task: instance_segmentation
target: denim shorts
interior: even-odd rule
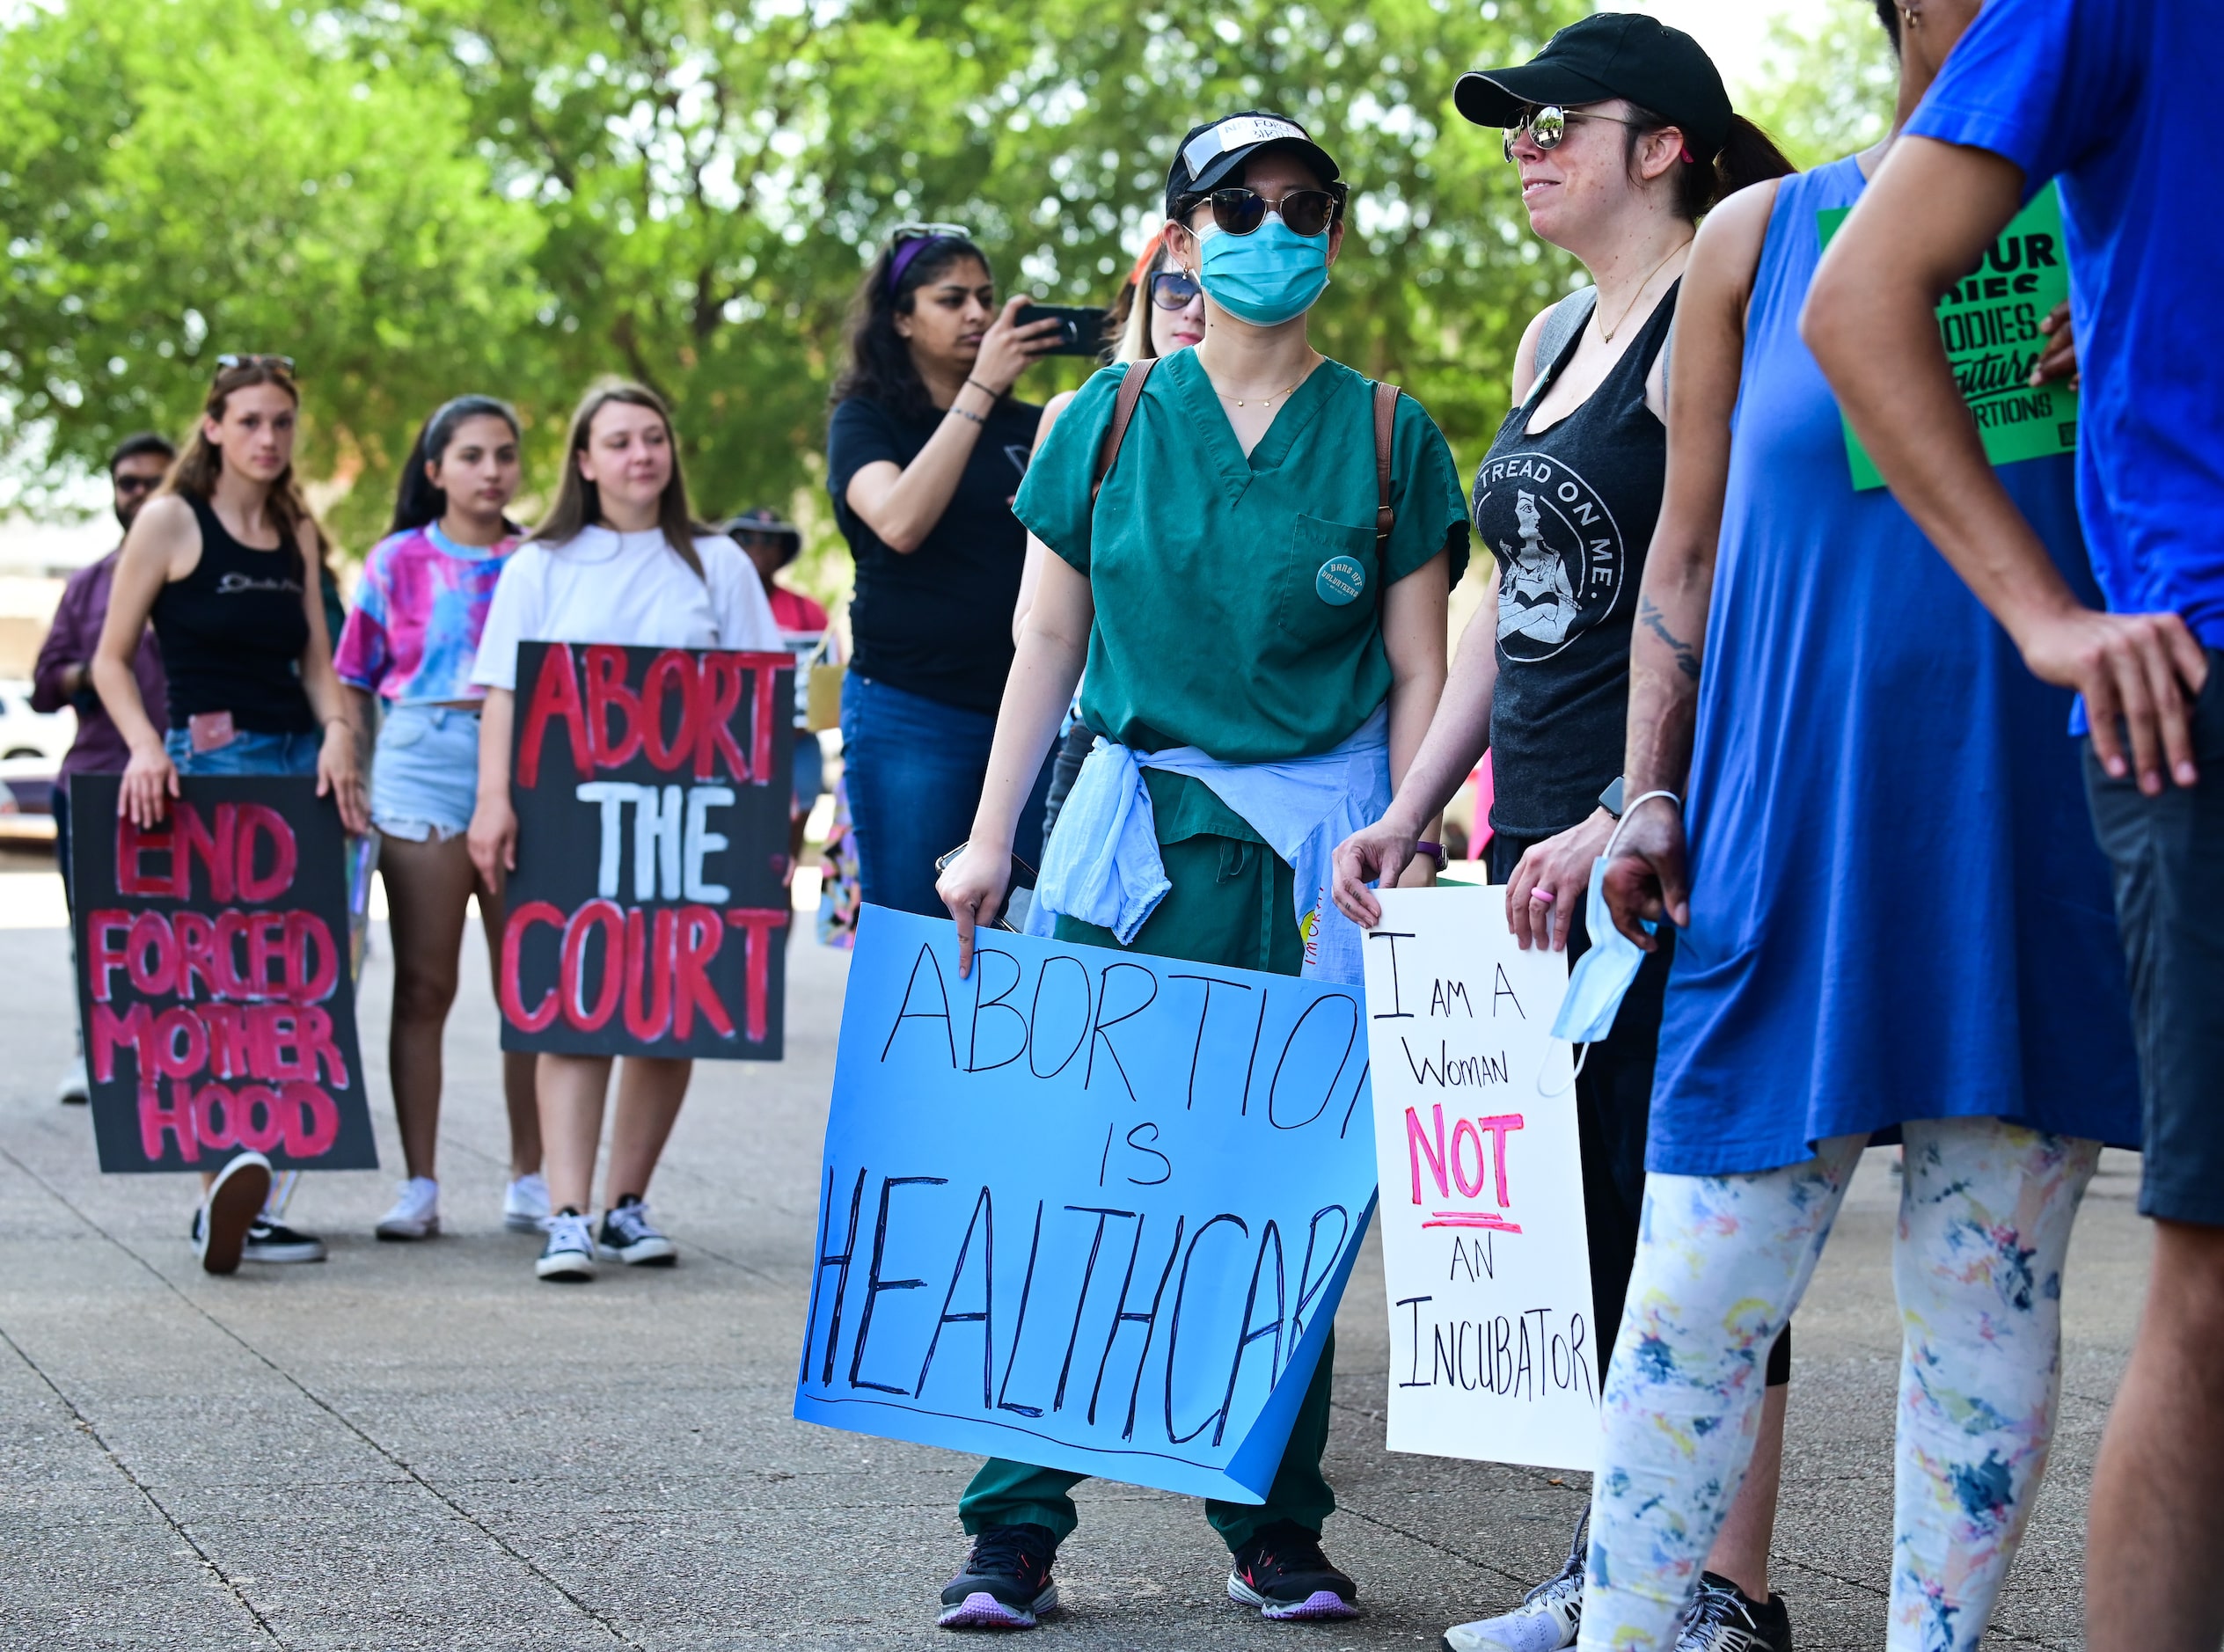
[[[443,841],[466,833],[476,805],[480,713],[477,708],[404,705],[387,708],[377,742],[369,788],[371,822],[384,836],[414,841]]]
[[[165,750],[179,776],[224,776],[315,775],[321,746],[321,733],[282,734],[241,731],[226,745],[210,751],[194,752],[187,730],[173,728],[165,734]]]
[[[2112,866],[2117,914],[2128,968],[2144,1113],[2144,1162],[2140,1210],[2153,1218],[2224,1226],[2224,650],[2209,649],[2207,678],[2191,720],[2199,783],[2191,789],[2169,785],[2160,797],[2144,797],[2132,778],[2111,779],[2087,749],[2085,758],[2089,798],[2099,842]]]

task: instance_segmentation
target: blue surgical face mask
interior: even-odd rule
[[[1612,1030],[1620,1004],[1648,954],[1614,926],[1604,893],[1604,875],[1609,860],[1603,855],[1592,863],[1585,913],[1591,945],[1575,966],[1552,1034],[1577,1044],[1602,1041]],[[1657,932],[1657,925],[1650,920],[1640,920],[1649,934]]]
[[[1235,317],[1257,325],[1277,325],[1305,313],[1319,298],[1328,284],[1328,230],[1310,238],[1297,235],[1277,213],[1269,210],[1258,229],[1247,236],[1233,236],[1210,223],[1198,232],[1201,282],[1208,297]]]

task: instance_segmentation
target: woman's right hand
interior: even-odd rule
[[[174,766],[165,749],[159,745],[133,750],[123,774],[119,796],[119,812],[143,830],[157,824],[165,817],[168,799],[179,795],[179,778]]]
[[[1416,851],[1418,831],[1405,825],[1394,809],[1378,822],[1350,836],[1334,852],[1331,893],[1340,910],[1364,928],[1372,928],[1380,921],[1381,910],[1371,881],[1394,887]]]
[[[508,798],[482,795],[478,800],[468,831],[467,841],[471,859],[485,888],[498,894],[503,888],[503,874],[514,869],[517,822],[514,808]]]
[[[1671,798],[1657,795],[1641,803],[1626,816],[1612,859],[1603,872],[1605,901],[1616,928],[1647,954],[1657,950],[1658,938],[1644,929],[1642,921],[1668,921],[1682,928],[1689,922],[1686,835],[1680,810]]]
[[[970,841],[941,874],[935,888],[956,924],[959,941],[959,973],[961,979],[969,977],[975,946],[975,930],[1001,912],[1010,878],[1012,849]]]
[[[1055,318],[1036,322],[1023,329],[1015,325],[1019,311],[1035,301],[1024,293],[1009,298],[984,336],[969,376],[1000,398],[1024,370],[1057,342],[1061,325]]]

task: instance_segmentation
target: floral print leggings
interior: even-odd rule
[[[1889,1646],[1892,1652],[1963,1652],[1977,1647],[2042,1478],[2058,1409],[2060,1281],[2073,1218],[2097,1162],[2098,1144],[1979,1118],[1908,1122],[1893,1273],[1903,1327]],[[1760,1414],[1767,1355],[1807,1287],[1867,1138],[1827,1139],[1811,1161],[1759,1174],[1648,1178],[1636,1264],[1603,1397],[1604,1448],[1594,1485],[1580,1652],[1669,1649],[1750,1458]]]

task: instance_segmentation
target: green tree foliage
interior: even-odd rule
[[[1872,0],[1833,0],[1822,26],[1811,33],[1797,33],[1781,18],[1772,26],[1768,69],[1762,86],[1738,99],[1742,110],[1776,136],[1789,157],[1803,170],[1812,168],[1876,143],[1889,129],[1897,95],[1898,67]]]
[[[1357,194],[1352,234],[1319,318],[1322,347],[1420,396],[1472,461],[1503,413],[1511,350],[1529,315],[1567,285],[1569,262],[1530,237],[1496,140],[1452,111],[1452,82],[1468,66],[1521,59],[1584,6],[1571,0],[1216,0],[1167,11],[1063,0],[400,0],[337,9],[239,0],[55,0],[0,30],[0,208],[11,237],[0,310],[0,443],[91,462],[125,428],[187,424],[220,350],[276,348],[301,358],[310,418],[304,471],[348,489],[333,509],[356,549],[377,524],[413,423],[444,396],[481,388],[513,397],[531,422],[536,479],[544,484],[567,406],[590,377],[618,371],[653,384],[675,401],[699,507],[714,515],[760,499],[808,502],[849,294],[879,238],[907,217],[956,217],[996,253],[1000,278],[1064,303],[1108,297],[1154,216],[1172,145],[1196,120],[1246,107],[1279,108],[1303,119],[1342,159]],[[1079,376],[1071,367],[1035,369],[1021,392],[1043,395]]]

